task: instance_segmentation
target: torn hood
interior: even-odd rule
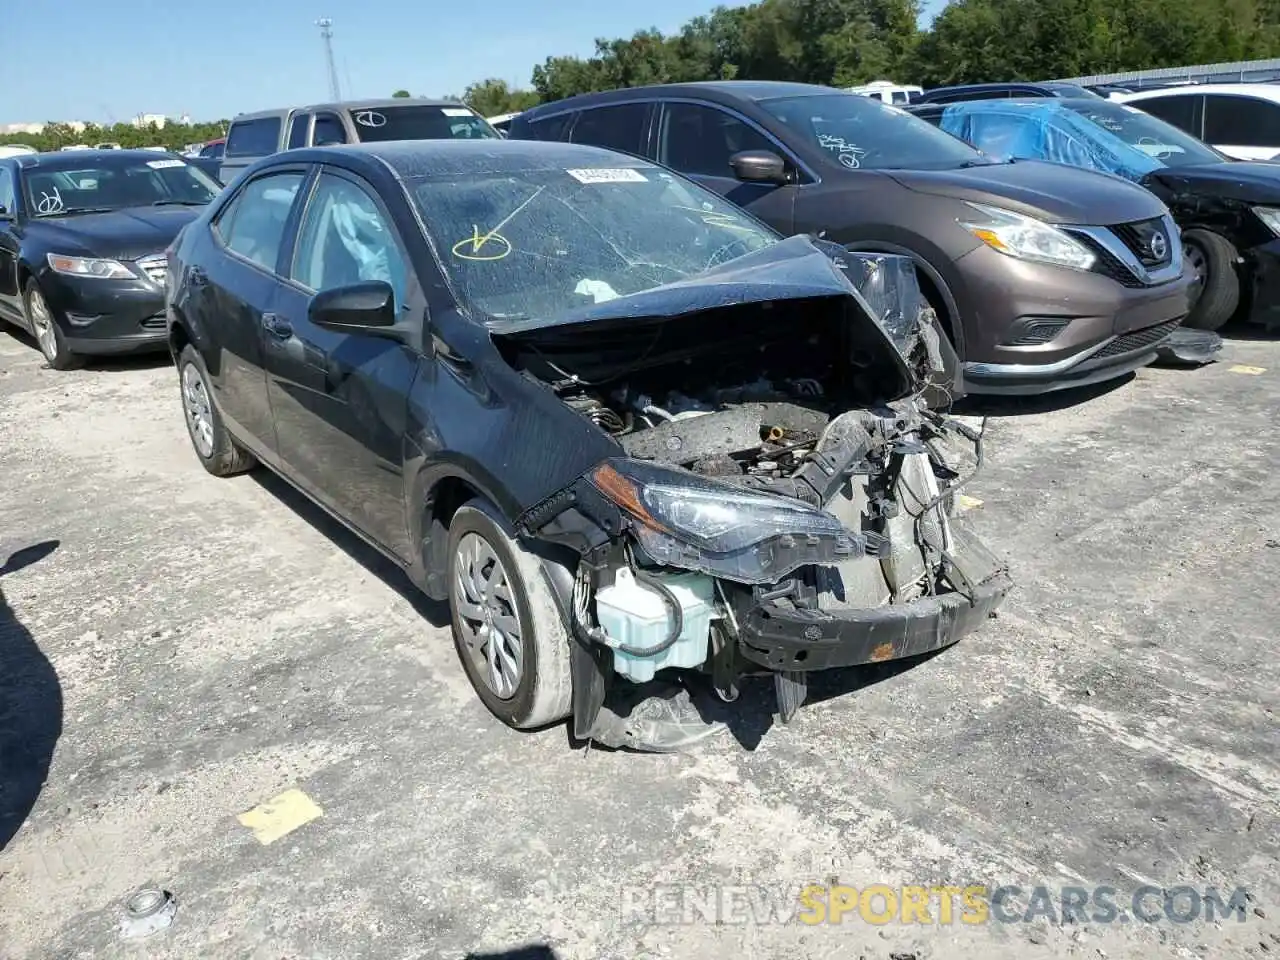
[[[907,365],[913,364],[914,352],[921,343],[921,311],[925,304],[908,258],[878,254],[853,254],[836,244],[798,234],[689,278],[650,289],[577,308],[555,317],[492,322],[487,326],[495,336],[506,337],[528,332],[620,321],[669,320],[715,309],[784,301],[837,297],[847,298],[876,326]]]

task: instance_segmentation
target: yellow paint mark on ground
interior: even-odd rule
[[[967,510],[979,508],[983,505],[984,501],[978,498],[963,494],[958,495],[958,504],[961,509]]]
[[[323,811],[303,790],[291,789],[240,815],[238,819],[242,825],[253,830],[256,838],[264,845],[268,845],[311,821],[323,816]]]
[[[1228,368],[1228,372],[1247,375],[1262,375],[1267,369],[1263,367],[1237,364]]]

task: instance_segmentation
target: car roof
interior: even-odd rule
[[[421,98],[378,98],[373,99],[327,102],[268,109],[238,114],[232,118],[232,123],[277,116],[296,111],[383,109],[408,105],[440,107],[466,107],[462,102],[449,100]]]
[[[380,162],[404,180],[432,177],[455,177],[477,172],[502,174],[533,170],[561,170],[581,168],[646,168],[654,166],[654,162],[597,147],[553,141],[513,140],[503,138],[449,139],[375,142],[295,149],[272,155],[263,167],[304,163],[329,163],[345,158],[352,166],[363,167]]]
[[[786,81],[714,80],[620,88],[614,90],[581,94],[561,100],[549,102],[523,112],[523,116],[530,118],[577,109],[586,104],[670,97],[688,96],[715,102],[738,103],[745,101],[765,101],[775,99],[822,94],[856,95],[835,87]]]
[[[158,151],[139,148],[121,149],[91,149],[71,151],[49,151],[15,157],[21,167],[27,169],[43,166],[56,167],[65,169],[100,158],[121,159],[132,157],[140,159],[153,160],[168,155],[173,156],[171,151]]]
[[[1123,101],[1146,99],[1156,96],[1163,96],[1183,94],[1220,94],[1244,96],[1280,103],[1280,84],[1272,83],[1217,83],[1215,84],[1185,84],[1147,89],[1125,94],[1117,94],[1115,99]]]

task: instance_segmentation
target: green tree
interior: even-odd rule
[[[491,78],[469,85],[462,94],[461,100],[482,116],[490,117],[498,115],[523,111],[537,104],[539,95],[534,91],[508,87],[507,81],[497,78]]]
[[[404,89],[400,89],[395,91],[392,95],[393,98],[410,98],[411,96],[410,92]]]

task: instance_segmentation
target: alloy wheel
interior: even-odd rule
[[[460,624],[463,645],[478,675],[497,697],[506,701],[514,696],[523,674],[523,631],[508,572],[494,548],[479,534],[469,531],[460,539],[454,559],[454,581],[453,600]]]
[[[39,347],[47,359],[52,363],[58,352],[58,344],[52,315],[42,295],[38,289],[32,289],[29,295],[29,315]]]
[[[206,459],[212,457],[214,450],[214,431],[211,404],[203,377],[194,364],[188,363],[182,369],[182,383],[183,405],[189,432],[200,456]]]

